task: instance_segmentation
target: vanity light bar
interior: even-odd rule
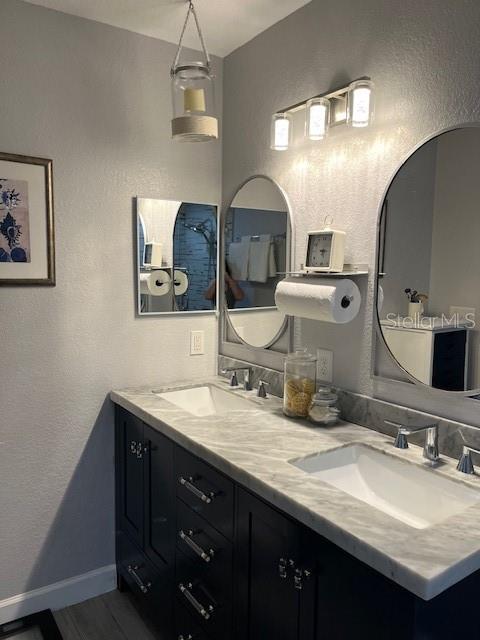
[[[273,114],[271,132],[271,148],[275,150],[287,150],[290,144],[292,135],[292,114],[302,110],[306,109],[305,128],[305,136],[312,140],[321,140],[327,136],[329,128],[343,123],[353,127],[366,127],[371,123],[373,116],[373,109],[374,105],[373,94],[374,85],[370,78],[365,77],[352,82],[347,86],[342,87],[326,94],[322,94],[287,107]]]

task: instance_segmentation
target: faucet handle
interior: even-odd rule
[[[237,374],[236,370],[233,370],[232,373],[229,384],[230,387],[235,387],[239,386]],[[226,369],[224,369],[223,368],[222,373],[227,373],[230,371]]]
[[[457,465],[457,470],[463,473],[468,474],[475,474],[475,467],[474,467],[471,455],[473,453],[480,454],[480,450],[465,444],[463,446],[462,454]]]
[[[259,384],[257,392],[257,396],[261,398],[267,398],[267,392],[265,388],[265,386],[269,386],[269,383],[265,381],[261,380],[259,380]]]
[[[387,420],[384,420],[385,424],[395,427],[397,429],[397,433],[395,438],[394,447],[400,449],[408,449],[409,447],[407,436],[407,431],[404,425],[399,423]]]

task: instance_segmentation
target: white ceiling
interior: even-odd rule
[[[311,0],[195,0],[195,4],[209,52],[223,57],[297,9],[307,4]],[[187,6],[186,0],[26,0],[31,3],[118,27],[171,42],[178,42]],[[185,45],[199,49],[198,39],[191,23],[185,38]]]

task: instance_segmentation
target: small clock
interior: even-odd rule
[[[346,232],[328,228],[328,227],[318,231],[312,231],[308,233],[307,246],[307,252],[305,266],[305,271],[310,272],[339,272],[343,271],[344,265],[344,255]]]

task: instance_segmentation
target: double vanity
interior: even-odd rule
[[[474,612],[480,584],[480,479],[473,471],[470,450],[479,454],[476,428],[440,433],[442,450],[462,457],[460,463],[438,453],[439,427],[414,421],[406,408],[390,405],[391,414],[404,416],[408,426],[383,424],[356,416],[364,426],[346,422],[324,429],[284,417],[280,397],[285,356],[303,343],[313,351],[318,348],[317,382],[342,384],[332,376],[333,358],[342,358],[342,339],[356,339],[341,319],[307,314],[299,293],[290,315],[275,306],[277,284],[288,274],[308,279],[302,297],[317,300],[311,290],[334,268],[337,282],[356,273],[362,296],[369,297],[359,278],[369,270],[332,267],[333,244],[324,251],[313,275],[295,269],[309,262],[309,251],[296,255],[295,221],[285,192],[270,178],[256,174],[243,182],[225,208],[198,202],[137,199],[137,315],[171,313],[219,313],[218,368],[243,370],[270,381],[258,391],[247,391],[219,377],[159,389],[131,390],[111,393],[116,407],[117,561],[120,588],[128,585],[157,626],[161,640],[346,640],[450,640],[458,635],[480,639],[480,622]],[[437,398],[441,415],[443,401],[480,398],[479,338],[475,320],[478,290],[478,156],[480,128],[465,126],[438,134],[416,149],[394,175],[382,203],[378,222],[374,322],[377,332],[372,361],[373,380],[404,394],[417,393],[416,407]],[[345,237],[317,219],[310,236]],[[355,229],[350,229],[344,257],[355,258]],[[202,354],[202,335],[191,335],[191,355]],[[316,327],[297,323],[297,317],[316,318]],[[340,304],[353,300],[344,294]],[[421,446],[408,446],[408,438]]]
[[[116,407],[117,564],[120,587],[128,585],[165,640],[327,639],[366,638],[401,640],[453,638],[459,629],[470,637],[480,637],[480,624],[474,613],[474,601],[480,582],[480,479],[475,475],[459,474],[455,461],[444,457],[434,469],[427,465],[421,448],[397,449],[390,437],[346,421],[328,429],[313,429],[305,422],[286,419],[278,397],[258,398],[255,392],[229,388],[227,380],[217,377],[201,383],[186,383],[163,389],[128,390],[111,393]]]

